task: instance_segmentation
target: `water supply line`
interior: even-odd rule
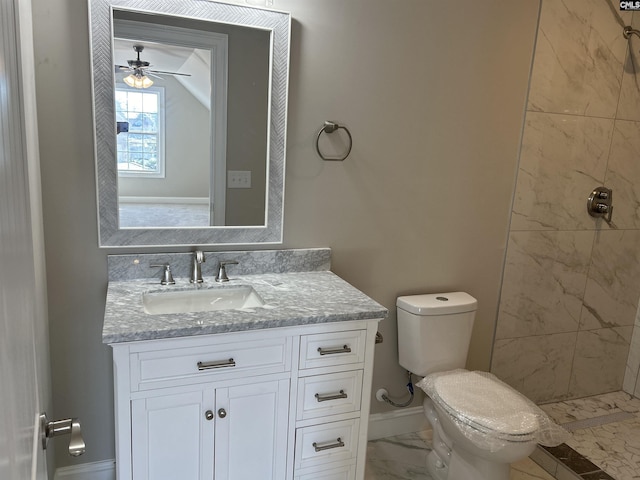
[[[383,388],[379,389],[376,393],[376,399],[379,401],[383,401],[395,407],[402,408],[409,406],[412,402],[415,396],[414,392],[414,388],[412,380],[412,373],[409,371],[407,371],[408,377],[408,382],[406,387],[410,394],[410,398],[406,401],[401,403],[395,401],[389,398],[387,390]]]

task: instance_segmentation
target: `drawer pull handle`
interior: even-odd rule
[[[321,402],[339,399],[343,399],[348,398],[348,395],[343,391],[345,390],[340,390],[339,394],[327,395],[322,396],[318,393],[315,394],[315,398],[317,399],[317,402]]]
[[[318,351],[320,355],[329,355],[334,354],[349,353],[353,350],[347,345],[343,345],[342,347],[338,348],[322,349],[324,348],[320,347],[316,350]]]
[[[336,443],[332,443],[319,446],[315,441],[312,445],[314,448],[316,452],[318,452],[330,449],[344,447],[345,443],[342,441],[340,437],[336,439]]]
[[[208,362],[198,362],[197,364],[199,372],[200,371],[220,368],[231,367],[235,367],[236,364],[233,358],[227,360]]]

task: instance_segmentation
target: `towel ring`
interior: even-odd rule
[[[325,121],[323,127],[319,131],[317,135],[315,144],[317,153],[323,160],[328,161],[344,161],[349,155],[351,151],[353,143],[352,137],[350,131],[346,127],[333,122]],[[341,157],[326,157],[321,151],[319,145],[319,141],[321,136],[323,132],[330,134],[334,132],[339,129],[343,129],[347,133],[349,140],[349,145],[347,150],[345,154]]]

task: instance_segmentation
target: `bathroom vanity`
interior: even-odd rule
[[[205,275],[205,283],[196,288],[185,278],[176,277],[176,285],[161,287],[157,278],[109,281],[102,341],[113,348],[116,426],[117,480],[208,479],[274,479],[363,479],[364,473],[374,347],[378,322],[387,315],[387,310],[328,270],[229,274],[231,281],[221,286]],[[146,314],[148,297],[178,292],[179,303],[192,292],[223,293],[220,301],[212,300],[212,309],[240,287],[252,289],[263,304],[237,309],[222,305],[220,310]],[[269,262],[261,263],[260,270],[270,270]],[[183,305],[178,310],[191,310]]]

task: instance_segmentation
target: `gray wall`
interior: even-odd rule
[[[267,171],[266,167],[267,147],[267,132],[265,127],[268,123],[269,104],[268,99],[268,91],[263,87],[269,84],[270,65],[268,61],[271,42],[268,32],[251,29],[230,27],[227,31],[229,38],[229,86],[228,93],[227,170],[251,171],[252,188],[246,189],[227,189],[225,224],[234,226],[251,225],[265,225],[265,211]],[[225,32],[221,27],[218,31]]]
[[[332,247],[334,271],[391,310],[391,316],[379,326],[386,341],[376,347],[374,390],[384,386],[393,394],[402,394],[405,377],[397,363],[395,301],[397,295],[431,291],[466,290],[479,299],[480,304],[468,366],[488,370],[530,67],[539,5],[539,0],[435,1],[349,0],[275,0],[273,7],[293,13],[286,190],[284,247]],[[100,340],[106,285],[106,254],[124,250],[98,249],[92,133],[87,17],[86,4],[77,0],[34,0],[36,62],[53,377],[54,417],[80,416],[89,450],[84,456],[73,460],[59,448],[57,466],[114,458],[111,352]],[[319,161],[313,148],[314,136],[326,119],[348,124],[354,138],[354,151],[344,163]],[[387,408],[374,401],[374,413]]]

